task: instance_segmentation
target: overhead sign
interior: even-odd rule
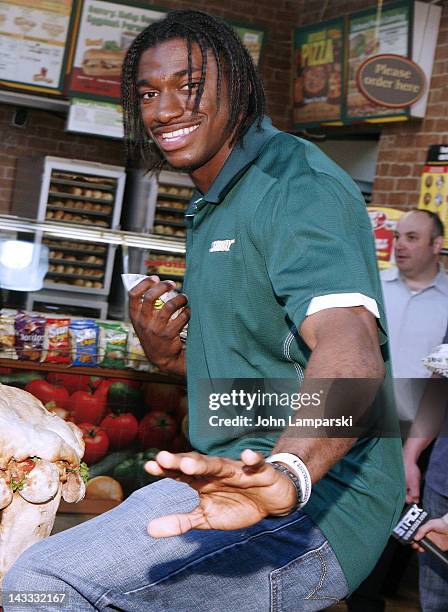
[[[121,105],[110,102],[80,98],[71,98],[66,128],[70,132],[76,132],[120,139],[123,138],[123,115]]]
[[[377,8],[368,9],[359,13],[352,14],[348,18],[348,79],[346,109],[347,119],[356,120],[402,114],[402,111],[396,111],[394,107],[388,107],[365,95],[359,84],[358,75],[362,66],[369,60],[380,55],[398,55],[404,57],[411,57],[410,48],[412,25],[412,11],[410,2],[403,1],[393,5],[385,5],[379,14]]]
[[[0,0],[0,84],[12,88],[48,94],[62,94],[66,58],[68,51],[68,40],[73,20],[73,0]]]
[[[405,57],[395,54],[382,54],[368,58],[360,67],[357,74],[357,85],[364,96],[375,104],[388,108],[402,108],[413,105],[425,92],[426,80],[424,72],[417,64]]]
[[[100,98],[106,101],[119,100],[120,96],[120,83],[122,66],[127,49],[138,34],[146,27],[152,23],[166,16],[166,12],[146,8],[122,1],[84,0],[69,87],[69,95],[76,97]]]
[[[341,107],[343,91],[344,30],[344,19],[339,19],[297,29],[294,38],[295,53],[294,108],[294,123],[308,125],[325,121],[340,120],[342,111]]]

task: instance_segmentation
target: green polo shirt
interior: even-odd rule
[[[383,354],[387,355],[383,305],[370,223],[361,194],[349,176],[311,143],[279,131],[264,118],[261,130],[254,124],[247,133],[242,145],[237,145],[206,194],[194,193],[187,214],[187,270],[184,289],[191,309],[187,345],[187,370],[191,443],[200,452],[239,458],[241,451],[248,447],[269,454],[283,428],[275,427],[261,433],[255,428],[216,427],[204,435],[203,420],[207,418],[200,387],[205,380],[213,388],[214,380],[225,379],[247,383],[247,379],[287,379],[300,386],[310,353],[297,332],[314,297],[353,293],[362,294],[376,301],[380,315],[379,325]],[[396,438],[361,439],[313,488],[311,499],[304,509],[328,538],[345,574],[350,591],[355,589],[376,563],[399,516],[404,500],[404,485],[400,440]]]

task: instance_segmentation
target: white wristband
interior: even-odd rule
[[[302,507],[308,502],[311,495],[312,485],[310,474],[306,466],[302,460],[294,454],[288,453],[279,453],[268,457],[264,460],[268,463],[278,462],[284,464],[290,468],[298,478],[302,492],[302,500],[299,507]]]
[[[441,517],[442,519],[447,525],[448,527],[448,513],[447,513]]]

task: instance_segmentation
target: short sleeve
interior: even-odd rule
[[[264,254],[267,269],[273,289],[277,298],[283,305],[289,318],[299,328],[305,317],[313,299],[340,294],[361,294],[377,302],[380,316],[380,329],[385,330],[385,320],[371,225],[363,198],[354,183],[347,177],[347,187],[338,177],[310,170],[277,182],[277,189],[272,189],[267,199],[260,207],[260,218],[254,222],[255,232],[261,242],[260,248]]]

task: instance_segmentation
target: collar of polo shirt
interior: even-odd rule
[[[190,202],[197,202],[197,209],[199,209],[207,203],[214,204],[220,204],[226,195],[241,176],[258,156],[266,143],[280,131],[273,126],[269,117],[265,116],[262,120],[261,126],[259,128],[256,121],[252,124],[240,142],[236,144],[219,173],[213,182],[207,193],[203,194],[196,189]]]

